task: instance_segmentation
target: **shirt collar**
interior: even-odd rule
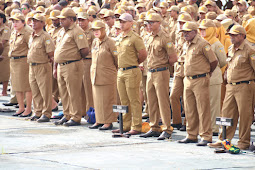
[[[33,34],[33,38],[34,36],[38,36],[38,37],[43,33],[43,29],[37,33],[33,32],[32,36]]]

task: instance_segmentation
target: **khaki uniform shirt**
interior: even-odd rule
[[[6,57],[8,56],[9,48],[9,42],[8,42],[10,38],[11,32],[9,27],[5,25],[1,25],[3,26],[0,26],[0,41],[1,43],[4,39],[5,40],[7,41],[4,46],[4,49],[1,55],[1,56]]]
[[[91,29],[90,29],[88,26],[86,30],[84,30],[84,35],[85,33],[88,42],[89,48],[90,49],[89,52],[88,56],[85,57],[87,58],[91,58],[91,53],[92,45],[94,38],[95,38],[93,33]]]
[[[255,78],[255,72],[254,74],[255,66],[255,50],[245,41],[236,49],[234,49],[234,45],[229,46],[228,55],[227,62],[228,60],[227,78],[227,82],[229,83],[233,83],[243,81],[254,80]]]
[[[210,44],[205,40],[203,39],[198,35],[196,35],[192,42],[185,42],[188,43],[185,57],[184,70],[184,75],[187,76],[191,76],[207,73],[211,72],[210,71],[210,63],[216,61],[217,59],[214,53],[211,48]]]
[[[62,27],[60,26],[58,27],[54,27],[52,24],[48,32],[56,45],[56,41],[57,39],[58,33]]]
[[[151,34],[147,43],[148,45],[147,52],[148,50],[148,67],[149,69],[153,69],[165,67],[169,67],[169,55],[171,55],[175,53],[175,51],[174,46],[169,37],[164,31],[160,30],[156,35]]]
[[[140,34],[139,24],[134,20],[133,21],[133,26],[132,27],[134,32],[137,32],[135,33]]]
[[[54,61],[57,63],[62,63],[73,60],[80,60],[81,58],[80,50],[84,48],[88,48],[88,42],[86,37],[84,33],[83,34],[83,30],[74,23],[74,24],[69,27],[67,31],[63,28],[59,31],[57,40],[56,44],[56,48],[55,52]]]
[[[91,78],[92,84],[97,85],[106,85],[116,83],[117,71],[118,66],[117,63],[117,50],[115,45],[115,41],[111,38],[110,38],[106,36],[105,37],[101,42],[97,37],[93,42],[92,49],[92,57],[91,74]]]
[[[49,34],[45,31],[41,30],[37,35],[34,31],[30,37],[29,42],[29,49],[27,57],[28,61],[28,63],[45,63],[49,62],[49,58],[48,53],[53,52],[54,52],[55,48],[55,45]]]
[[[116,45],[118,54],[118,64],[119,68],[124,68],[132,66],[138,66],[138,51],[145,49],[145,46],[143,41],[141,37],[136,33],[131,30],[128,34],[124,36],[122,33],[120,36],[119,35],[116,41]]]
[[[9,57],[27,56],[28,50],[28,45],[30,36],[32,32],[32,30],[29,26],[25,26],[19,33],[17,31],[13,30],[11,34],[10,41]]]

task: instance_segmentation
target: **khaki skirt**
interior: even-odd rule
[[[27,58],[25,57],[26,58],[16,59],[10,59],[10,63],[11,79],[12,90],[16,92],[26,92],[31,91],[29,83],[29,65],[27,62]]]
[[[10,75],[10,59],[9,57],[5,57],[1,62],[0,60],[0,82],[4,82],[9,81]]]
[[[117,88],[116,84],[111,84],[109,85],[92,85],[92,87],[93,97],[95,110],[96,122],[102,124],[110,123],[118,121],[117,120],[118,113],[113,113],[113,111],[112,106],[117,104],[117,92],[116,88]]]

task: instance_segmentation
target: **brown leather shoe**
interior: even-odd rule
[[[141,134],[141,132],[139,131],[133,130],[128,131],[130,132],[125,133],[125,135],[134,135]]]
[[[120,129],[114,129],[116,130],[112,130],[112,133],[120,133]],[[123,129],[123,133],[127,132],[128,131],[124,131]]]
[[[249,146],[239,145],[241,144],[237,145],[238,148],[242,150],[249,150]]]
[[[214,143],[209,143],[206,145],[212,148],[222,148],[222,146],[221,141],[218,141]]]

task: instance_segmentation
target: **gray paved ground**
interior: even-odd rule
[[[242,154],[232,155],[228,153],[220,154],[215,154],[213,149],[206,147],[198,147],[194,144],[178,144],[176,141],[185,137],[186,133],[175,130],[170,141],[157,141],[156,138],[143,139],[136,136],[129,138],[112,138],[110,131],[106,132],[102,132],[98,130],[90,130],[84,119],[81,126],[77,127],[71,127],[55,126],[52,122],[40,124],[11,116],[12,113],[0,113],[0,169],[8,169],[12,170],[21,169],[200,169],[255,169],[255,156],[252,152],[246,151]],[[8,102],[10,97],[0,97],[0,108],[4,108],[2,102]],[[255,126],[252,126],[253,130],[252,135],[252,140],[255,141]],[[236,143],[238,131],[233,142]],[[118,127],[118,123],[114,123],[114,128]],[[217,137],[213,137],[215,142]]]

